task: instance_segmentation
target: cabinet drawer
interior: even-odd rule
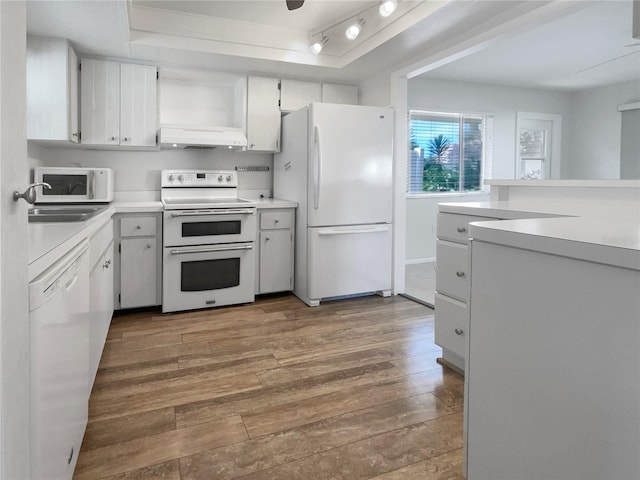
[[[262,212],[260,215],[260,229],[288,229],[292,227],[292,220],[293,216],[291,211],[270,211],[268,212]]]
[[[121,219],[120,227],[121,229],[120,237],[151,236],[156,236],[156,216],[141,216],[139,217],[125,217]]]
[[[469,269],[468,252],[468,247],[466,245],[439,240],[437,241],[436,266],[436,288],[437,292],[453,297],[464,302],[468,300],[468,273]]]
[[[468,243],[469,230],[468,226],[469,222],[499,220],[495,218],[445,213],[438,213],[437,222],[437,236],[438,238],[460,243]]]
[[[466,344],[469,321],[467,305],[454,299],[436,293],[435,300],[435,343],[462,357],[466,357]]]

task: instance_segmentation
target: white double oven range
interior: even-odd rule
[[[162,312],[172,312],[252,302],[255,294],[255,274],[256,204],[238,197],[238,180],[236,171],[204,170],[162,170],[161,175],[161,198],[163,205],[163,293]]]

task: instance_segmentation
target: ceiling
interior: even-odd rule
[[[441,61],[438,69],[424,68],[429,76],[545,88],[577,89],[585,85],[615,83],[640,74],[638,49],[623,46],[636,42],[631,37],[631,0],[618,0],[599,2],[480,0],[401,0],[395,13],[386,20],[377,15],[378,0],[306,0],[302,8],[288,12],[284,0],[182,1],[160,0],[29,0],[27,4],[27,29],[30,34],[68,38],[81,55],[140,60],[157,64],[208,68],[217,70],[293,76],[318,80],[359,83],[381,72],[391,72],[402,66],[449,52],[455,53],[457,46],[472,41],[484,32],[501,31],[494,42],[486,42],[479,51],[453,62]],[[358,13],[366,20],[362,33],[355,42],[348,42],[343,35],[345,24]],[[321,54],[316,56],[309,51],[310,40],[323,32],[330,38]],[[576,77],[576,72],[622,55],[626,56],[582,73]],[[625,65],[621,70],[612,70],[613,65]]]

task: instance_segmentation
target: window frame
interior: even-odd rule
[[[449,112],[438,110],[409,109],[407,113],[407,161],[405,191],[406,198],[420,198],[437,197],[441,198],[485,195],[489,193],[490,187],[484,181],[490,177],[493,149],[493,126],[494,116],[488,113],[466,112]],[[466,191],[462,190],[438,192],[410,191],[411,175],[411,121],[418,115],[436,117],[458,117],[459,139],[463,138],[464,118],[480,119],[482,126],[482,140],[480,182],[480,190]],[[460,171],[464,153],[462,142],[459,141],[459,162],[458,167]],[[464,176],[457,181],[463,185]]]

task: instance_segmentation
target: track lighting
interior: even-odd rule
[[[391,15],[395,10],[397,6],[397,1],[395,0],[383,0],[379,7],[379,14],[383,17],[387,17]]]
[[[346,17],[339,19],[330,25],[321,26],[322,30],[314,31],[310,33],[311,42],[309,46],[311,52],[315,55],[319,55],[332,34],[336,35],[336,30],[340,28],[344,28],[344,25],[348,25],[344,31],[347,39],[353,41],[360,35],[363,26],[366,22],[366,18],[371,20],[376,8],[381,16],[386,18],[393,14],[396,10],[400,0],[380,0],[377,2],[372,2],[365,8]],[[338,41],[335,48],[340,49],[343,42]],[[373,23],[377,25],[379,22],[374,19]]]
[[[355,40],[358,36],[360,33],[362,25],[364,25],[364,20],[357,17],[356,22],[351,24],[346,30],[345,33],[346,37],[350,40]]]
[[[324,32],[322,32],[322,36],[320,40],[314,42],[310,47],[311,52],[316,55],[320,53],[323,48],[324,44],[326,44],[328,40],[328,37],[324,35]]]

